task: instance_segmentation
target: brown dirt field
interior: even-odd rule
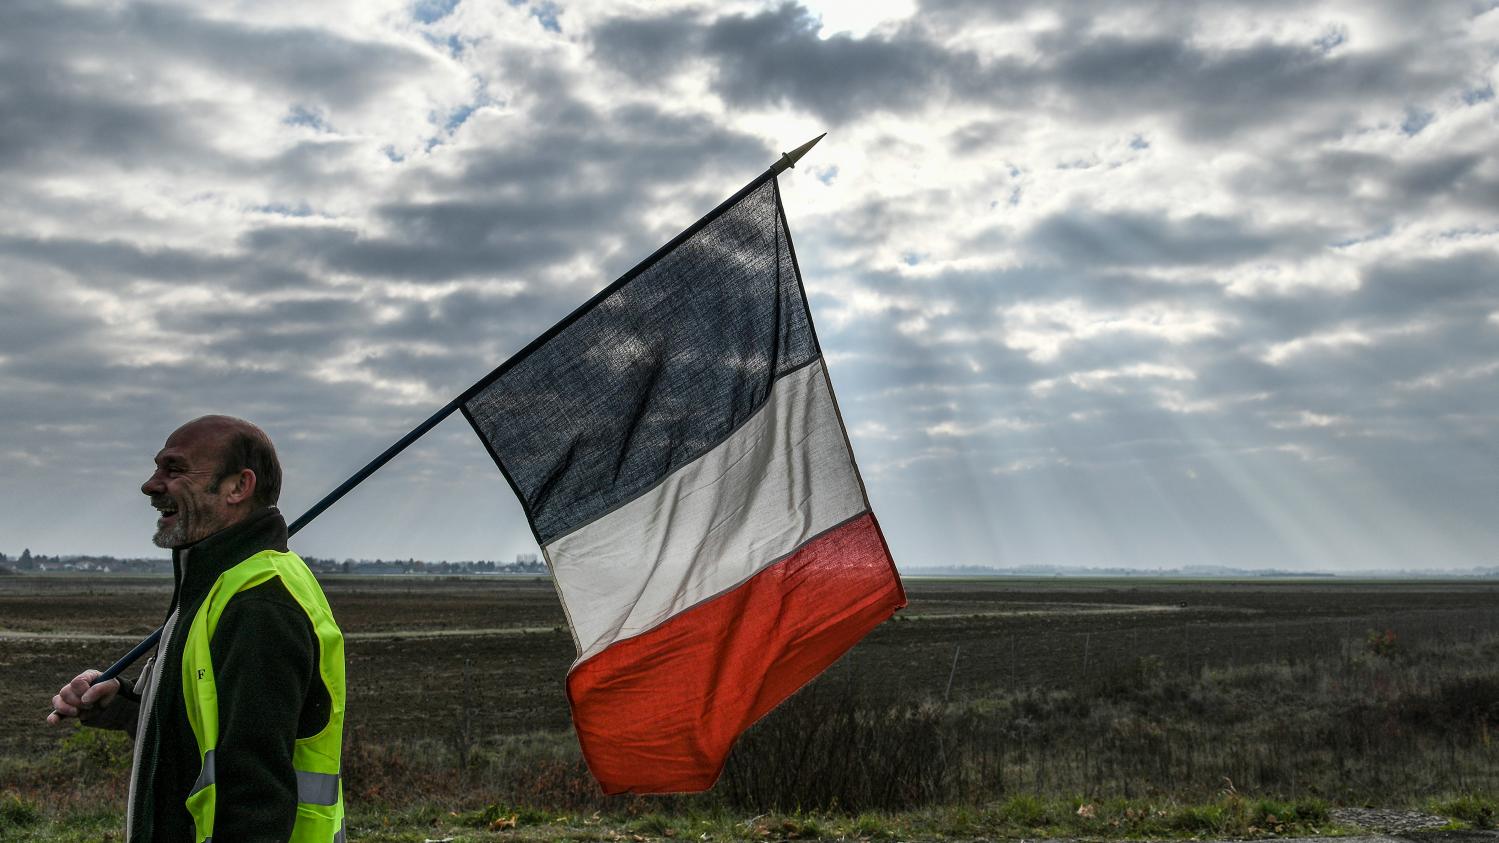
[[[1059,579],[916,580],[907,583],[911,606],[856,647],[832,672],[895,698],[941,698],[952,675],[951,698],[979,697],[1002,688],[1067,685],[1095,673],[1130,669],[1142,657],[1189,669],[1283,660],[1359,647],[1370,629],[1395,629],[1403,641],[1473,637],[1499,629],[1499,581],[1354,582],[1350,581]],[[376,740],[451,740],[464,713],[479,736],[565,731],[570,727],[563,682],[575,652],[555,592],[546,579],[328,576],[324,580],[329,601],[347,634],[350,730]],[[61,682],[84,667],[106,665],[157,624],[171,595],[165,579],[106,576],[0,577],[0,754],[37,753],[52,750],[65,732],[44,724],[50,696]],[[49,632],[98,637],[35,637]]]

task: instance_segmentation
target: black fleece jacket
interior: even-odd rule
[[[296,776],[291,762],[294,739],[314,735],[327,725],[331,704],[318,670],[318,647],[310,619],[277,578],[231,597],[209,642],[218,695],[219,736],[216,748],[216,807],[213,839],[218,843],[245,841],[287,841],[296,817]],[[177,584],[167,615],[180,608],[166,651],[157,654],[153,706],[135,737],[142,742],[140,766],[135,772],[135,799],[130,841],[194,841],[194,823],[184,803],[200,771],[196,741],[187,718],[181,683],[182,650],[191,622],[218,575],[261,550],[287,550],[286,522],[275,508],[269,508],[188,548],[186,565],[180,550],[173,553]]]

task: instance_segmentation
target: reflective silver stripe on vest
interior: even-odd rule
[[[345,826],[342,821],[339,828],[333,839],[333,843],[345,843],[346,840],[345,835]]]
[[[339,774],[324,774],[297,770],[296,774],[297,780],[297,798],[299,802],[305,803],[331,806],[337,803]],[[209,750],[204,753],[201,771],[193,785],[189,795],[195,794],[211,784],[215,784],[215,750]]]
[[[330,806],[337,803],[339,775],[308,772],[297,770],[296,774],[297,778],[297,800],[302,803]]]
[[[215,782],[215,750],[209,750],[204,753],[200,773],[193,785],[189,795],[197,793]]]

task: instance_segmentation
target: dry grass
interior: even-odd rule
[[[490,650],[455,654],[453,677],[431,676],[429,686],[472,689],[383,712],[367,697],[348,737],[344,771],[349,804],[373,840],[419,828],[456,828],[472,836],[550,828],[555,837],[585,840],[710,834],[710,838],[1036,835],[1039,831],[1094,836],[1265,835],[1326,832],[1326,805],[1427,806],[1475,828],[1493,824],[1499,784],[1499,673],[1499,631],[1485,626],[1494,596],[1425,586],[1340,596],[1322,586],[1240,594],[1218,584],[1190,592],[1196,627],[1162,613],[1046,618],[995,613],[979,591],[946,584],[929,596],[912,588],[918,622],[889,623],[839,665],[752,728],[737,746],[716,789],[705,795],[655,798],[603,798],[588,774],[573,737],[547,712],[528,722],[484,690],[495,683],[472,667]],[[102,822],[123,804],[126,744],[81,731],[46,750],[0,756],[4,820],[38,830],[56,821]],[[505,693],[538,704],[560,679],[537,665],[556,661],[557,642],[539,635],[531,644],[540,662],[507,669]],[[1134,583],[1125,592],[1067,594],[1068,601],[1170,603],[1189,586]],[[406,652],[418,661],[386,665],[390,670],[428,671],[427,649],[401,650],[392,644],[386,660]],[[1366,594],[1378,596],[1379,624],[1364,624]],[[1044,607],[1044,600],[1007,593],[1005,598]]]

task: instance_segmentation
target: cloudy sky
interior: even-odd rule
[[[294,516],[446,401],[794,146],[825,130],[829,137],[781,183],[812,307],[869,491],[900,564],[1221,565],[1315,569],[1499,565],[1499,3],[928,0],[843,3],[480,2],[476,0],[65,4],[19,0],[0,7],[0,552],[149,554],[154,515],[137,489],[168,431],[193,415],[220,411],[256,419],[276,439],[288,472],[282,508]],[[456,415],[297,537],[303,554],[340,557],[505,558],[536,549],[514,500],[470,428]]]

